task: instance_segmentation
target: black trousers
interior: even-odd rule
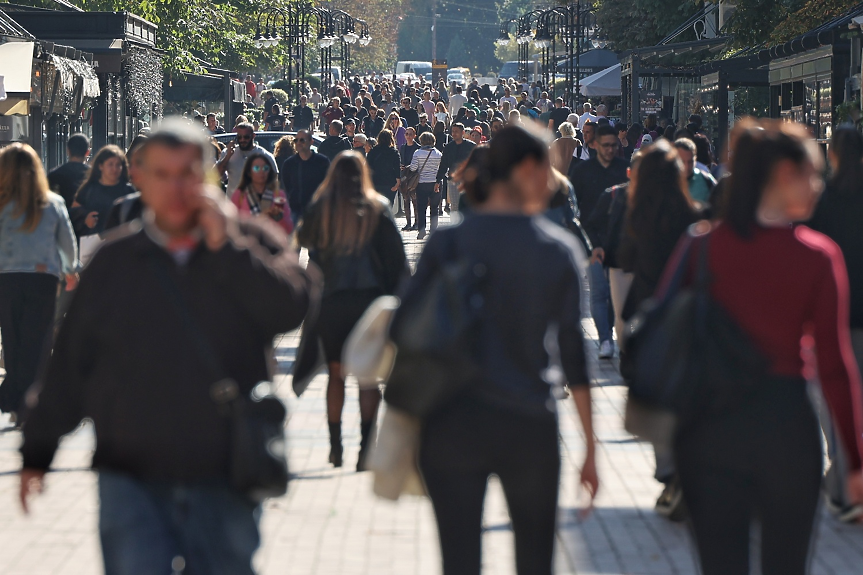
[[[763,382],[755,392],[727,414],[702,418],[698,423],[680,429],[675,442],[675,452],[684,499],[687,505],[704,575],[744,575],[749,573],[750,527],[755,513],[760,518],[762,575],[803,575],[807,572],[821,481],[822,461],[820,428],[802,379],[776,379]]]
[[[46,360],[51,347],[54,316],[59,278],[46,273],[1,273],[0,278],[0,329],[5,356],[6,376],[0,388],[0,412],[19,412],[25,393],[34,382],[42,362]]]
[[[430,231],[435,231],[437,227],[439,214],[438,210],[438,206],[441,200],[441,192],[434,193],[435,183],[422,183],[417,186],[416,193],[416,214],[415,216],[418,230],[426,230],[426,210],[431,206],[431,224]]]
[[[481,570],[481,538],[483,505],[489,476],[496,473],[502,485],[512,521],[515,543],[517,574],[522,575],[550,575],[552,571],[560,465],[557,421],[554,415],[535,416],[491,406],[477,399],[468,397],[457,401],[429,419],[424,427],[419,457],[420,469],[430,495],[438,524],[444,575],[479,575]]]

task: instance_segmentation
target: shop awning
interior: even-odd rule
[[[604,96],[621,96],[621,64],[618,63],[602,71],[585,78],[580,82],[580,91],[582,95],[595,97]]]
[[[82,89],[81,94],[83,98],[96,98],[101,94],[98,77],[94,69],[89,63],[60,56],[52,55],[51,58],[56,68],[60,74],[61,81],[64,89],[71,93],[75,91],[79,79],[82,80]]]
[[[5,91],[9,93],[30,93],[32,83],[34,42],[10,42],[0,45],[0,74],[3,78]]]

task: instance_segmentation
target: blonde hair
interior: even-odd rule
[[[385,127],[389,129],[394,132],[397,128],[401,126],[401,118],[397,112],[391,112],[387,119]],[[394,129],[391,125],[391,123],[394,118],[399,122]]]
[[[363,157],[356,152],[348,151],[339,154],[332,163],[326,177],[313,196],[313,203],[309,210],[315,216],[305,218],[298,232],[299,245],[323,251],[332,251],[339,255],[349,255],[361,251],[372,238],[384,207],[372,183],[368,167]]]
[[[41,221],[42,212],[48,203],[49,185],[40,158],[28,144],[14,143],[0,151],[0,211],[4,210],[9,204],[13,204],[13,217],[24,216],[24,221],[20,229],[30,232],[34,231]]]

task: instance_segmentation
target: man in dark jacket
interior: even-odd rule
[[[458,211],[459,193],[452,176],[467,159],[476,144],[464,138],[465,132],[465,126],[460,123],[454,123],[451,128],[452,141],[445,146],[442,152],[442,156],[437,175],[438,181],[443,181],[448,175],[447,186],[447,211]]]
[[[291,216],[295,227],[302,217],[315,192],[325,178],[331,161],[322,154],[311,151],[312,137],[310,131],[302,130],[296,134],[294,141],[295,148],[297,153],[285,160],[280,176],[291,210]]]
[[[627,294],[634,278],[631,273],[624,272],[617,256],[623,233],[628,209],[628,195],[629,181],[612,187],[604,191],[597,202],[590,217],[584,222],[584,228],[590,239],[592,246],[591,256],[601,262],[607,271],[609,283],[611,300],[614,312],[614,327],[619,345],[622,351],[626,333],[624,320],[622,316]],[[640,159],[640,152],[636,152],[632,159],[632,166],[628,172],[629,177]]]
[[[300,98],[299,105],[295,106],[292,111],[292,127],[295,131],[306,130],[310,130],[314,121],[314,114],[311,108],[307,104],[307,96],[303,94]]]
[[[581,218],[589,219],[601,195],[607,189],[627,181],[627,170],[629,163],[621,158],[617,154],[620,143],[615,130],[611,126],[606,125],[597,127],[595,146],[597,153],[596,157],[573,164],[570,170],[570,180],[574,188]],[[591,257],[588,273],[590,292],[591,313],[595,323],[601,344],[599,358],[610,359],[614,353],[612,328],[614,322],[609,283],[601,260],[595,252]]]
[[[68,162],[52,170],[48,175],[49,184],[52,190],[62,196],[66,204],[67,210],[72,207],[75,195],[82,183],[89,168],[86,162],[90,152],[90,141],[85,135],[81,133],[70,136],[67,145]]]
[[[204,187],[209,147],[202,132],[178,121],[169,120],[143,144],[139,182],[147,209],[141,225],[130,229],[129,235],[103,246],[88,265],[59,334],[36,403],[24,427],[20,497],[26,512],[30,496],[39,491],[60,439],[87,417],[94,422],[97,443],[92,465],[99,471],[100,527],[105,572],[135,574],[169,573],[180,556],[189,571],[214,574],[253,574],[251,559],[259,543],[259,505],[229,483],[230,420],[211,396],[216,380],[232,379],[245,395],[260,381],[271,379],[267,358],[274,336],[297,327],[319,295],[315,270],[303,270],[282,232],[260,221],[237,221],[218,192]],[[200,349],[208,347],[218,360],[210,363]],[[194,338],[195,324],[202,335]]]
[[[318,153],[327,157],[331,163],[340,152],[350,150],[351,146],[350,142],[341,136],[344,125],[341,120],[335,120],[329,124],[329,135],[321,144],[318,148]]]

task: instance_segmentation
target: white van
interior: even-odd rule
[[[394,74],[398,80],[402,80],[423,79],[430,80],[432,73],[432,65],[430,61],[398,61],[395,68]]]
[[[341,73],[341,68],[338,66],[332,66],[330,70],[331,70],[332,81],[335,82],[342,80]],[[313,74],[315,77],[321,78],[322,73],[322,69],[318,68]]]

